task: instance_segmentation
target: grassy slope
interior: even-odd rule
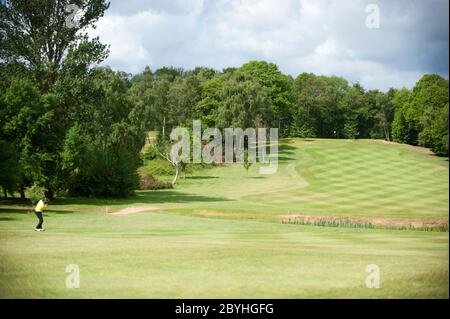
[[[291,225],[264,222],[288,212],[327,215],[343,215],[354,216],[371,215],[389,218],[448,219],[448,161],[403,146],[364,141],[307,141],[293,140],[282,148],[279,171],[276,175],[261,177],[256,174],[257,167],[252,167],[248,178],[242,166],[235,165],[197,172],[192,177],[182,181],[176,189],[153,192],[140,192],[136,198],[127,200],[61,200],[52,205],[53,210],[46,213],[47,233],[31,232],[35,217],[11,206],[0,212],[0,297],[448,297],[448,233],[337,228]],[[161,209],[158,213],[113,216],[103,213],[106,206],[113,210],[143,203],[160,205]],[[70,263],[79,264],[81,271],[81,289],[65,289],[65,266]],[[366,264],[378,264],[381,270],[381,289],[367,289],[364,285]],[[228,218],[198,218],[198,216]]]
[[[328,216],[365,216],[412,220],[448,220],[449,183],[448,176],[448,159],[437,157],[406,145],[388,144],[376,141],[320,140],[309,141],[301,140],[287,140],[280,148],[280,165],[277,173],[273,175],[259,175],[257,166],[251,167],[248,178],[242,165],[235,164],[205,172],[200,172],[179,182],[183,193],[213,197],[197,203],[185,205],[185,212],[208,216],[234,217],[239,216],[260,219],[277,219],[280,214],[302,214]]]

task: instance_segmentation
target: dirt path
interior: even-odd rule
[[[155,211],[160,209],[160,207],[152,206],[134,206],[136,207],[131,207],[125,208],[113,213],[110,214],[115,216],[120,215],[126,215],[130,214],[146,212]]]

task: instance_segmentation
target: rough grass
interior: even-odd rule
[[[375,228],[386,229],[407,230],[431,231],[444,232],[449,232],[449,227],[448,222],[409,222],[389,220],[379,219],[373,219],[367,218],[363,219],[359,219],[344,217],[327,217],[288,215],[281,218],[281,222],[289,224],[309,225],[331,227],[365,228]]]

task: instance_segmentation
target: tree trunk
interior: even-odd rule
[[[163,120],[162,133],[163,139],[165,136],[165,120],[166,122],[165,116],[163,116]]]
[[[174,178],[172,182],[172,185],[175,185],[179,174],[179,164],[177,163],[172,164],[174,165],[175,169],[175,174]]]
[[[7,189],[5,188],[3,188],[4,194],[4,199],[7,199]]]
[[[21,185],[19,190],[20,194],[20,199],[24,200],[25,198],[25,190],[23,185]]]
[[[384,126],[385,137],[387,141],[390,141],[389,129],[385,127]]]

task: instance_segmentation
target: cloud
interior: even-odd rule
[[[277,64],[283,72],[296,76],[302,72],[342,76],[352,82],[359,82],[367,88],[411,87],[424,73],[435,72],[448,78],[448,21],[448,0],[400,0],[396,1],[382,0],[204,0],[147,1],[137,0],[126,1],[112,0],[110,8],[91,34],[100,36],[102,41],[111,45],[111,55],[105,63],[113,68],[135,73],[141,71],[147,64],[153,69],[171,65],[188,69],[198,66],[206,66],[220,69],[230,66],[238,66],[250,60],[266,60]],[[377,4],[380,10],[380,29],[367,29],[365,22],[367,17],[366,6],[371,3]]]

